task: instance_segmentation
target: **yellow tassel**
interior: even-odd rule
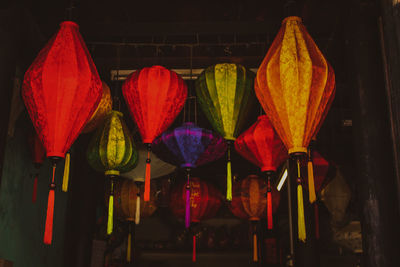
[[[130,263],[131,261],[131,243],[132,237],[130,232],[128,235],[127,253],[127,262]]]
[[[110,195],[109,200],[108,218],[107,230],[107,234],[110,235],[112,233],[113,229],[113,195]]]
[[[140,222],[140,205],[141,205],[140,201],[141,201],[140,199],[140,195],[137,195],[136,205],[135,216],[135,224],[139,224]]]
[[[227,164],[227,192],[226,199],[229,201],[233,200],[232,199],[232,182],[231,165],[231,161],[228,161]]]
[[[309,197],[309,201],[310,203],[314,203],[316,200],[316,195],[314,181],[313,169],[313,165],[312,160],[309,160],[308,163],[308,179]]]
[[[305,221],[304,215],[303,196],[303,192],[301,184],[298,184],[297,188],[298,206],[298,237],[300,241],[305,242],[306,238],[306,234]]]
[[[258,253],[257,240],[257,236],[254,232],[253,237],[253,260],[254,262],[258,262]]]
[[[68,190],[69,175],[70,165],[70,154],[68,151],[65,158],[64,172],[62,186],[62,190],[63,192],[67,192]]]

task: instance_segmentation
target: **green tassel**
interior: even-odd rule
[[[226,199],[229,201],[233,200],[232,199],[232,182],[231,165],[231,161],[228,161],[227,164],[227,192]]]
[[[110,235],[112,233],[113,229],[113,195],[110,195],[109,200],[108,218],[107,230],[107,234]]]

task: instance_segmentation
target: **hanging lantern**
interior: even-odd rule
[[[37,186],[38,182],[39,170],[44,160],[46,155],[46,151],[37,134],[33,128],[29,133],[28,137],[28,141],[30,149],[32,160],[33,163],[35,168],[34,179],[32,195],[32,202],[35,203],[37,199]]]
[[[275,213],[280,203],[280,195],[276,188],[272,186],[271,193],[271,206],[267,204],[267,193],[269,189],[268,182],[255,175],[249,175],[244,179],[234,184],[233,189],[233,196],[231,204],[229,207],[233,214],[238,217],[253,222],[253,261],[258,262],[258,244],[256,230],[256,223],[263,218],[267,218],[268,209],[271,209],[271,213]]]
[[[303,205],[303,201],[300,171],[300,161],[303,154],[307,153],[307,148],[312,138],[316,135],[329,108],[335,93],[335,79],[333,70],[320,51],[303,25],[300,17],[288,17],[283,22],[280,30],[258,70],[255,85],[256,94],[263,108],[268,115],[275,129],[291,155],[296,157],[298,173],[297,182],[299,239],[304,242],[306,238]]]
[[[241,65],[224,63],[214,65],[203,71],[195,83],[197,97],[204,113],[213,126],[214,130],[227,140],[228,145],[227,166],[227,200],[232,200],[231,191],[232,182],[231,175],[231,169],[230,148],[231,144],[239,135],[243,125],[248,117],[248,114],[255,100],[253,88],[254,74]]]
[[[64,158],[66,153],[80,133],[82,129],[94,112],[101,98],[102,93],[101,82],[94,64],[80,34],[76,23],[69,21],[61,22],[59,30],[41,51],[25,74],[22,90],[23,99],[36,131],[46,150],[46,155],[53,160],[53,175],[50,186],[44,240],[44,244],[51,244],[52,235],[54,204],[55,174],[56,164],[59,159]]]
[[[179,218],[185,218],[186,222],[188,218],[188,214],[190,214],[190,221],[193,223],[197,223],[202,220],[212,218],[218,211],[221,205],[221,194],[210,184],[196,177],[192,177],[189,185],[191,189],[188,197],[188,182],[179,183],[172,189],[170,203],[170,208],[174,215]],[[192,261],[196,262],[196,236],[193,234],[193,256]],[[188,206],[187,204],[189,199],[190,205]]]
[[[149,201],[150,193],[150,167],[151,161],[150,157],[151,149],[151,142],[170,126],[183,107],[187,94],[187,88],[185,82],[176,73],[161,66],[154,66],[149,68],[144,68],[129,75],[123,85],[122,89],[124,97],[133,118],[137,125],[143,141],[147,146],[148,152],[146,163],[146,167],[144,201]]]
[[[272,126],[266,114],[262,116],[259,116],[257,122],[236,139],[235,144],[236,151],[252,163],[260,167],[262,172],[265,172],[267,179],[267,202],[268,210],[267,223],[268,229],[273,229],[272,206],[272,192],[271,179],[273,175],[275,175],[276,170],[287,158],[287,152],[282,142]]]
[[[137,185],[137,183],[131,180],[125,179],[120,181],[116,181],[114,193],[116,201],[115,202],[115,207],[116,215],[120,218],[129,222],[129,230],[127,248],[127,262],[131,262],[131,258],[133,245],[132,246],[133,240],[132,233],[135,226],[134,224],[139,224],[140,218],[145,218],[151,216],[155,212],[157,208],[155,202],[155,194],[150,194],[150,201],[145,202],[141,200],[142,193],[143,189]]]
[[[109,209],[107,229],[107,233],[111,235],[113,228],[114,184],[114,178],[124,172],[126,172],[134,168],[137,162],[138,158],[137,152],[133,142],[133,139],[123,119],[123,114],[118,111],[111,111],[107,116],[102,127],[99,127],[89,145],[87,152],[87,159],[92,168],[103,173],[110,178],[111,182],[109,201]]]

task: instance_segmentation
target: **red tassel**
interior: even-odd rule
[[[193,249],[192,262],[196,262],[196,237],[197,236],[193,235]]]
[[[314,210],[315,222],[315,235],[317,240],[321,239],[320,238],[319,225],[319,211],[317,203],[315,203],[314,206],[315,212]]]
[[[271,230],[273,227],[272,203],[272,196],[271,191],[268,191],[267,194],[267,220],[268,230]]]
[[[144,197],[144,201],[149,201],[150,199],[150,188],[151,164],[150,154],[150,150],[149,149],[146,163],[145,181]]]
[[[48,245],[50,245],[52,242],[53,222],[54,206],[55,194],[54,189],[50,189],[49,192],[48,199],[48,203],[46,220],[44,238],[44,243]]]
[[[34,180],[33,186],[32,199],[32,203],[36,203],[37,197],[37,188],[38,178],[38,174],[36,174]]]

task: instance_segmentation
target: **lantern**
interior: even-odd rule
[[[32,196],[32,202],[35,203],[37,199],[37,187],[39,172],[39,170],[45,158],[46,152],[46,151],[37,134],[33,128],[32,131],[29,132],[28,139],[32,160],[33,163],[35,168],[34,180]]]
[[[151,144],[153,140],[170,126],[183,107],[187,94],[187,88],[185,82],[176,73],[161,66],[155,66],[143,69],[135,72],[128,76],[122,87],[124,97],[133,118],[137,125],[143,141],[147,146],[148,150],[148,154],[146,162],[145,189],[144,201],[148,201],[150,196],[150,167],[151,161],[150,157],[151,149]]]
[[[101,98],[102,93],[101,82],[94,64],[80,34],[76,23],[69,21],[61,22],[59,30],[41,51],[25,74],[22,90],[22,96],[36,131],[46,150],[46,155],[53,160],[53,175],[50,186],[46,219],[46,226],[44,238],[44,243],[51,244],[52,236],[52,227],[54,207],[55,171],[58,159],[64,158],[66,153],[80,133],[82,129],[94,112]]]
[[[195,83],[196,93],[200,104],[206,116],[213,126],[214,130],[227,140],[228,144],[227,167],[227,199],[231,201],[231,185],[232,187],[231,172],[230,147],[232,142],[236,139],[240,132],[243,125],[248,117],[249,112],[255,99],[253,89],[254,74],[241,65],[224,63],[225,64],[217,64],[210,67],[203,71]]]
[[[212,218],[219,210],[221,203],[221,194],[210,184],[196,177],[192,177],[190,181],[190,186],[191,190],[189,196],[190,206],[186,205],[188,200],[187,193],[187,182],[178,183],[171,191],[170,208],[174,215],[180,218],[187,220],[188,214],[190,214],[190,222],[197,223],[204,219]],[[196,238],[193,234],[193,262],[196,262]]]
[[[110,177],[111,183],[109,201],[109,205],[107,231],[108,235],[112,233],[113,225],[114,181],[115,177],[134,168],[137,162],[138,157],[136,149],[133,142],[133,139],[123,119],[123,114],[118,111],[111,111],[107,116],[102,127],[97,130],[90,143],[87,152],[87,159],[92,168],[100,172],[104,172],[106,176]]]
[[[272,208],[271,175],[272,177],[281,163],[287,159],[287,152],[282,142],[272,126],[266,114],[262,116],[259,116],[257,122],[253,125],[236,139],[235,144],[236,151],[251,162],[261,168],[261,171],[266,173],[267,179],[267,206],[269,207],[267,210],[268,214],[267,219],[268,230],[273,228]]]
[[[300,156],[305,153],[312,137],[316,135],[329,108],[335,93],[335,80],[333,70],[320,51],[308,33],[299,17],[288,17],[283,22],[279,32],[258,70],[255,82],[255,88],[256,94],[263,108],[268,115],[275,129],[288,150],[289,154],[296,156],[297,160],[298,175],[297,182],[299,239],[304,242],[306,238],[303,205],[303,201],[300,172]]]

